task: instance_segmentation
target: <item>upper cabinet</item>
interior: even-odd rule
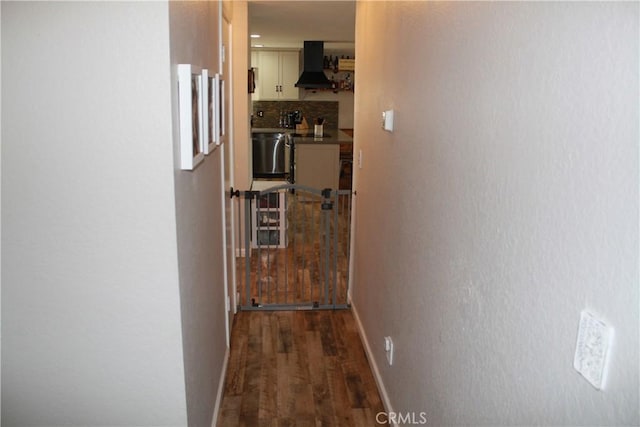
[[[299,57],[299,51],[265,51],[261,50],[252,52],[252,67],[255,69],[256,91],[253,96],[253,100],[298,100],[299,89],[294,86],[300,76]]]

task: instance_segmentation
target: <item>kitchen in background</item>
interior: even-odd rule
[[[273,120],[261,120],[255,113],[262,110],[267,114],[281,111],[302,111],[309,122],[309,117],[313,120],[316,109],[329,108],[323,102],[337,102],[336,110],[337,118],[329,117],[326,125],[332,128],[353,129],[355,74],[355,62],[353,48],[347,48],[340,50],[323,50],[323,42],[304,41],[305,49],[251,49],[250,89],[254,118],[254,127],[262,127],[264,123],[273,124]],[[276,104],[260,104],[264,101],[272,101]],[[321,104],[314,105],[315,101]],[[294,104],[288,103],[294,100]],[[314,123],[308,123],[311,127]]]
[[[353,104],[355,81],[355,62],[352,51],[325,51],[321,41],[304,41],[304,49],[252,49],[249,88],[252,100],[251,121],[254,162],[254,177],[269,179],[261,170],[264,158],[275,159],[286,158],[286,152],[294,165],[286,177],[291,182],[299,182],[313,170],[325,170],[324,174],[333,176],[333,167],[339,165],[335,183],[329,187],[351,188],[353,153]],[[303,152],[335,149],[335,161],[328,162],[326,168],[318,166],[317,162],[312,165],[297,160],[315,157],[303,156]],[[322,123],[325,136],[319,140],[303,138],[314,132],[314,125]],[[263,153],[263,146],[284,147],[285,155],[273,154]],[[281,137],[267,133],[287,129],[291,137],[290,144],[281,141]],[[275,180],[280,177],[282,170],[269,164],[267,168]],[[326,147],[313,147],[308,143],[327,145],[335,144],[336,148]],[[319,178],[316,182],[328,182]]]

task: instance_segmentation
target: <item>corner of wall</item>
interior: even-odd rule
[[[351,309],[362,341],[364,346],[367,359],[371,366],[378,390],[382,398],[383,404],[387,413],[393,412],[393,408],[381,375],[379,368],[368,339],[367,334],[364,328],[358,313],[357,307],[355,303],[351,300]]]
[[[220,379],[218,385],[212,420],[211,427],[216,427],[219,416],[219,412],[223,394],[226,377],[226,374],[228,366],[230,351],[228,346],[225,352],[223,364],[220,375]]]

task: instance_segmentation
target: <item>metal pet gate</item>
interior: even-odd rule
[[[241,310],[271,310],[334,309],[348,307],[348,289],[351,207],[351,190],[316,189],[294,184],[284,184],[258,191],[234,192],[240,200],[244,199],[244,223],[241,246],[244,261],[239,266],[238,292],[240,297],[238,305]]]

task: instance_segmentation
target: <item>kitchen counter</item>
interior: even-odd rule
[[[300,130],[277,128],[252,128],[251,132],[282,132],[292,134],[300,134],[304,136],[294,136],[293,139],[295,144],[353,144],[353,138],[344,132],[336,128],[325,128],[324,132],[327,136],[320,138],[313,137],[313,129]]]

